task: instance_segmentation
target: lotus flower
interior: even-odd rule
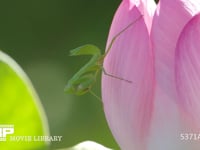
[[[200,54],[200,13],[200,0],[160,0],[157,7],[153,0],[123,0],[120,5],[114,17],[109,34],[107,45],[111,42],[112,38],[130,23],[134,21],[138,16],[143,15],[142,19],[139,20],[117,38],[104,62],[104,67],[107,72],[116,76],[132,81],[132,84],[104,75],[102,77],[102,94],[105,114],[109,125],[114,136],[119,145],[122,150],[200,150]]]

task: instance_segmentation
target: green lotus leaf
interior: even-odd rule
[[[36,93],[30,81],[27,76],[18,64],[10,57],[4,53],[0,51],[0,149],[3,150],[44,150],[48,149],[49,142],[42,140],[41,136],[48,136],[49,131],[48,130],[47,120],[44,113],[42,106]]]

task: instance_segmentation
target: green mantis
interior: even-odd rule
[[[103,66],[103,62],[105,58],[110,51],[115,40],[125,31],[129,28],[140,19],[141,19],[142,15],[135,20],[114,36],[104,54],[101,54],[101,50],[97,47],[94,45],[88,44],[77,48],[70,51],[70,56],[88,55],[92,55],[92,56],[88,63],[83,66],[68,82],[65,88],[65,92],[70,94],[81,95],[86,94],[84,93],[90,92],[93,96],[94,94],[91,90],[91,89],[96,81],[97,76],[101,70],[102,70],[104,74],[115,79],[124,81],[128,83],[132,83],[132,81],[127,80],[108,73],[107,72],[104,68]]]

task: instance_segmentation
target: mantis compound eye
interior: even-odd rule
[[[82,81],[77,84],[75,84],[75,91],[76,95],[82,95],[86,93],[90,90],[92,86],[95,82],[95,77],[94,79],[93,75],[89,74],[90,75],[85,75],[82,77],[81,77],[79,81]]]
[[[81,76],[77,79],[69,82],[68,83],[65,88],[65,92],[68,93],[78,95],[82,95],[88,92],[92,87],[92,86],[95,82],[95,75],[92,73],[88,73],[86,74],[85,74]]]

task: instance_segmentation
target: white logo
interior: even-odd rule
[[[6,136],[9,134],[13,134],[14,132],[14,125],[0,125],[0,141],[6,141]]]
[[[30,141],[36,142],[40,141],[55,142],[60,142],[62,140],[62,136],[53,136],[43,135],[39,136],[41,135],[30,136],[26,135],[28,136],[15,136],[11,135],[14,134],[14,125],[0,125],[0,143],[1,141],[6,142],[4,141],[19,142],[23,141],[26,142],[32,142]]]

